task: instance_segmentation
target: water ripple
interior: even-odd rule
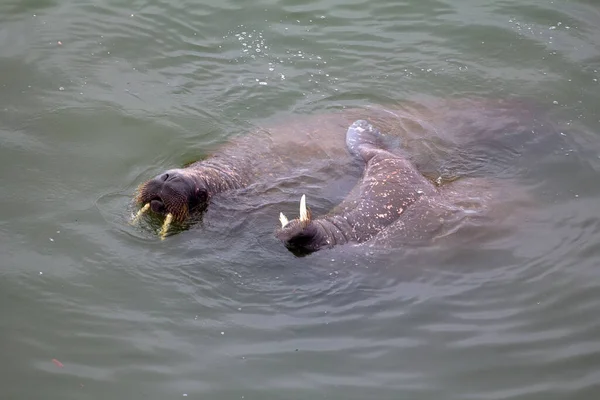
[[[3,2],[0,6],[0,90],[0,148],[2,193],[0,294],[5,305],[0,327],[10,367],[3,370],[3,394],[8,398],[60,397],[159,398],[206,396],[228,398],[419,398],[516,400],[573,398],[596,399],[600,374],[599,272],[600,240],[598,115],[598,7],[588,2],[447,1],[283,0],[260,2],[143,0],[132,2]],[[315,213],[326,212],[344,196],[350,181],[325,186],[324,179],[340,179],[357,172],[308,176],[300,172],[289,181],[251,188],[265,197],[238,193],[216,203],[198,226],[163,242],[156,239],[152,224],[136,228],[128,224],[130,194],[144,177],[203,156],[236,134],[247,133],[275,116],[291,125],[291,117],[367,104],[397,104],[418,94],[440,97],[478,97],[463,110],[501,98],[527,97],[540,107],[510,101],[506,113],[495,119],[479,108],[475,124],[459,124],[444,107],[433,107],[451,129],[497,135],[498,141],[466,146],[451,140],[457,149],[441,169],[512,179],[536,198],[538,208],[505,231],[457,245],[381,250],[351,245],[295,259],[272,236],[278,211],[302,190],[310,196]],[[432,140],[429,155],[448,154],[449,148]],[[534,121],[515,123],[517,110],[534,114]]]

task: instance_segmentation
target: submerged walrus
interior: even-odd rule
[[[290,221],[280,212],[281,229],[276,231],[276,236],[295,254],[305,254],[347,243],[361,243],[393,240],[397,244],[427,240],[442,236],[467,220],[488,214],[494,206],[494,200],[500,202],[498,183],[490,180],[478,178],[467,178],[442,186],[435,185],[421,174],[401,149],[387,150],[381,143],[384,137],[378,129],[365,120],[358,120],[349,127],[346,134],[346,143],[350,153],[365,163],[363,177],[351,194],[330,214],[313,220],[307,209],[305,195],[301,198],[299,218]]]
[[[136,196],[136,201],[141,208],[135,220],[147,211],[166,216],[161,235],[165,236],[171,222],[184,222],[206,209],[214,197],[235,190],[266,182],[285,182],[300,176],[316,177],[326,182],[356,168],[356,155],[360,156],[368,165],[366,175],[359,187],[362,191],[358,198],[371,201],[353,209],[351,231],[338,239],[332,231],[321,240],[312,239],[311,248],[320,248],[328,240],[332,243],[341,243],[350,239],[361,241],[365,238],[373,239],[382,228],[390,226],[390,222],[399,208],[385,210],[385,202],[374,202],[376,198],[367,194],[369,190],[382,194],[389,192],[403,211],[406,223],[412,225],[405,232],[414,235],[429,228],[423,225],[423,219],[407,217],[412,212],[425,216],[444,205],[434,184],[422,174],[442,184],[440,164],[452,165],[452,159],[458,155],[460,160],[455,166],[476,169],[477,163],[466,163],[462,161],[473,144],[520,135],[530,136],[536,124],[529,110],[518,103],[501,101],[478,100],[442,101],[436,100],[386,108],[368,107],[288,121],[269,129],[262,129],[229,142],[209,157],[183,168],[167,170],[141,185]],[[372,147],[364,136],[349,134],[359,140],[347,148],[345,133],[355,120],[367,120],[383,132],[387,138],[399,138],[402,143],[402,153],[389,152],[382,158],[383,147]],[[443,192],[450,197],[453,190],[458,194],[473,184],[457,185]],[[405,163],[410,159],[421,173]],[[451,171],[459,177],[466,171]],[[349,210],[345,201],[341,207]],[[361,177],[358,170],[356,180]],[[479,158],[474,154],[473,161]]]

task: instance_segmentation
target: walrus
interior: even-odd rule
[[[281,212],[280,216],[281,228],[275,232],[277,238],[281,240],[289,250],[299,255],[309,254],[318,250],[348,243],[380,242],[392,240],[397,244],[414,243],[427,240],[456,228],[458,222],[488,214],[499,194],[498,184],[489,179],[469,178],[440,186],[433,183],[420,172],[401,148],[390,151],[381,143],[384,135],[368,121],[358,120],[349,127],[346,134],[348,152],[365,163],[362,178],[350,195],[329,214],[314,220],[307,208],[305,195],[301,197],[299,217],[291,221]]]
[[[186,167],[167,170],[140,185],[134,198],[140,209],[134,220],[149,212],[166,217],[160,236],[165,238],[171,223],[184,223],[203,213],[216,196],[262,183],[283,184],[296,177],[316,177],[322,184],[355,170],[355,180],[359,182],[361,170],[357,167],[356,154],[351,154],[347,149],[363,154],[379,153],[372,149],[364,153],[363,145],[346,147],[346,133],[354,121],[367,120],[383,132],[392,143],[396,137],[401,141],[406,160],[410,159],[421,172],[420,176],[410,175],[412,180],[401,182],[409,191],[408,186],[420,187],[424,192],[422,196],[405,198],[406,202],[426,202],[435,186],[455,179],[451,175],[473,174],[479,168],[481,143],[497,148],[498,157],[517,157],[519,150],[505,144],[517,136],[526,137],[526,141],[536,141],[537,123],[529,107],[524,107],[521,102],[483,99],[446,101],[426,99],[388,107],[370,106],[284,121],[267,128],[261,128],[228,142],[209,156]],[[372,237],[374,226],[378,226],[389,217],[379,218],[371,211],[364,209],[360,225],[366,236]],[[384,172],[376,173],[376,167],[369,167],[369,177],[362,182],[366,185],[385,185]],[[390,168],[404,168],[407,172],[414,171],[405,166],[401,158],[389,158]],[[381,156],[373,155],[367,161],[376,165]]]

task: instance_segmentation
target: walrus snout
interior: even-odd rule
[[[150,207],[153,212],[160,214],[165,214],[167,211],[163,201],[159,198],[155,198],[150,201]]]
[[[322,226],[318,224],[313,223],[310,211],[306,205],[306,196],[302,195],[300,202],[299,213],[299,217],[290,221],[282,212],[279,217],[282,227],[275,231],[275,236],[293,253],[298,256],[306,255],[318,250],[328,244],[326,238],[321,234]]]
[[[145,211],[149,210],[156,214],[168,216],[171,213],[173,221],[181,222],[185,220],[193,213],[203,210],[207,205],[209,198],[209,193],[205,181],[201,175],[192,173],[182,169],[170,169],[155,176],[139,187],[136,201],[144,211],[140,211],[134,218],[136,221]]]

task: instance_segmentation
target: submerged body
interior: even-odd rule
[[[298,254],[304,254],[347,243],[369,243],[387,246],[391,244],[399,245],[427,241],[442,236],[467,220],[489,215],[500,202],[500,191],[495,181],[478,178],[468,178],[441,186],[435,185],[423,176],[402,150],[388,151],[382,144],[383,136],[378,129],[366,121],[360,120],[353,123],[347,131],[346,140],[349,152],[365,163],[363,176],[353,192],[332,213],[313,220],[306,209],[304,196],[301,201],[300,217],[290,222],[282,213],[280,217],[282,228],[276,231],[276,236],[292,251]],[[509,207],[516,205],[512,202]]]
[[[357,183],[361,175],[355,157],[347,150],[345,134],[351,124],[358,119],[366,119],[385,133],[386,138],[390,140],[388,153],[394,155],[402,154],[402,159],[412,163],[420,173],[415,181],[405,181],[406,177],[388,177],[387,184],[409,188],[420,185],[425,192],[435,191],[450,171],[452,178],[469,174],[478,163],[477,146],[496,142],[502,143],[519,134],[521,141],[536,141],[536,121],[532,114],[520,104],[500,101],[479,100],[441,101],[436,100],[386,108],[370,108],[347,110],[335,113],[287,120],[268,129],[261,129],[227,143],[209,157],[183,168],[169,170],[142,184],[135,199],[141,208],[162,215],[175,222],[183,222],[205,210],[213,197],[257,184],[288,182],[302,176],[315,179],[325,184],[353,170]],[[362,184],[380,189],[384,183],[381,173],[375,173],[377,165],[387,171],[403,167],[401,159],[374,157],[371,162],[373,175],[366,177]],[[371,227],[376,226],[383,217],[367,216],[370,210],[363,210],[365,235],[372,237]],[[402,144],[401,152],[397,153],[393,144],[396,137]],[[507,152],[512,157],[519,154],[516,147]],[[469,161],[469,149],[473,150],[473,162]],[[411,202],[417,202],[422,196],[416,196]]]

